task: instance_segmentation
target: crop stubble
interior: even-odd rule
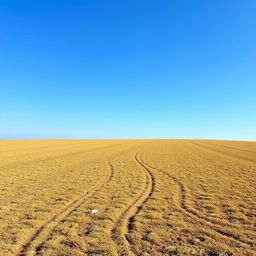
[[[0,141],[0,195],[2,202],[0,208],[0,255],[152,255],[256,255],[256,142],[248,142],[191,140],[50,140],[46,141]],[[97,214],[91,215],[85,212],[92,209],[100,210]]]

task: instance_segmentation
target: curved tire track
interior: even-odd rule
[[[212,222],[207,219],[203,217],[193,210],[188,208],[186,204],[186,192],[185,187],[182,182],[181,182],[174,176],[167,172],[155,167],[149,166],[143,162],[144,165],[161,172],[165,174],[173,180],[177,185],[179,189],[179,199],[180,197],[179,203],[179,207],[183,213],[207,226],[216,232],[225,237],[233,241],[234,242],[238,242],[247,246],[250,246],[250,249],[255,250],[255,245],[251,242],[245,241],[243,240],[231,233],[226,232],[220,229],[222,227],[217,227],[213,225],[217,223]]]
[[[235,229],[240,229],[241,227],[239,224],[226,223],[216,220],[214,220],[205,216],[203,216],[195,210],[191,209],[189,210],[194,211],[195,215],[199,215],[197,216],[205,220],[210,223],[220,226],[226,226]],[[208,152],[212,152],[211,151],[218,154],[222,154],[224,157],[227,156],[232,157],[238,159],[238,157],[225,154],[223,151],[223,153],[215,151],[216,150],[210,149],[208,150],[207,146],[203,146],[206,148],[202,148],[204,147],[200,145],[190,141],[192,147],[198,147],[200,150]],[[243,229],[247,230],[249,232],[256,232],[256,227],[255,225],[251,225],[247,223],[244,223],[242,227]],[[163,170],[158,170],[161,171]],[[195,144],[192,144],[193,143]],[[184,185],[183,186],[184,188]]]
[[[39,227],[35,229],[31,235],[24,241],[18,250],[15,254],[15,256],[24,256],[29,250],[32,243],[40,236],[41,232],[45,230],[49,225],[55,221],[62,222],[69,216],[78,208],[81,206],[88,197],[94,194],[98,191],[112,179],[114,172],[113,166],[109,161],[108,163],[108,169],[103,180],[94,186],[88,191],[82,195],[77,197],[73,200],[68,203],[65,207],[61,209],[39,225]],[[54,229],[57,225],[56,224],[49,232]],[[42,241],[41,245],[44,243]]]
[[[127,234],[131,233],[133,229],[136,216],[139,214],[142,209],[144,204],[149,200],[155,189],[155,179],[151,172],[138,158],[138,152],[134,156],[135,162],[141,167],[143,168],[145,174],[146,180],[145,185],[142,191],[139,195],[121,214],[119,218],[115,223],[111,231],[111,237],[117,247],[118,255],[133,255],[132,251],[131,251],[129,242],[127,239]],[[121,251],[119,244],[121,244],[122,249],[126,252]]]

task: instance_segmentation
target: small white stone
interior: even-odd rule
[[[94,209],[89,211],[86,213],[93,214],[98,213],[98,210]]]

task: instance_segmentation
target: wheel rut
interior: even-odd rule
[[[67,217],[68,217],[77,209],[83,204],[86,199],[94,194],[98,191],[109,182],[112,178],[114,174],[114,170],[112,165],[109,161],[108,164],[108,168],[104,177],[100,182],[93,186],[90,190],[74,199],[67,204],[56,213],[51,216],[38,226],[27,239],[23,242],[18,250],[14,255],[17,256],[24,256],[28,253],[33,242],[39,237],[42,232],[46,230],[48,226],[55,222],[55,221],[59,223],[64,222]],[[46,241],[43,241],[40,245],[36,247],[36,251],[39,252],[42,246]],[[58,226],[58,224],[49,230],[48,235],[49,235],[52,230]]]
[[[142,161],[143,164],[149,168],[154,169],[165,174],[169,177],[177,184],[179,191],[179,202],[178,202],[180,210],[186,215],[194,219],[195,220],[200,222],[206,226],[207,226],[224,237],[228,238],[234,242],[238,242],[240,244],[244,244],[245,246],[249,246],[251,250],[256,250],[255,245],[251,242],[241,239],[235,235],[231,233],[221,230],[221,225],[211,221],[201,216],[195,211],[191,209],[188,208],[186,204],[186,190],[184,184],[181,182],[174,176],[168,172],[155,167],[150,166],[146,164],[146,163]],[[216,224],[220,227],[217,227],[213,224]]]
[[[138,157],[138,152],[134,156],[134,160],[143,170],[146,178],[145,185],[143,189],[139,195],[121,214],[116,222],[115,222],[111,231],[111,237],[113,241],[117,247],[118,255],[131,255],[135,254],[131,251],[129,240],[127,239],[127,235],[132,232],[136,216],[140,213],[143,208],[144,204],[148,201],[154,192],[155,188],[155,179],[151,171],[140,161]]]
[[[201,215],[198,211],[191,209],[188,208],[188,210],[193,211],[194,214],[210,223],[217,225],[221,227],[226,226],[235,229],[239,229],[242,227],[238,224],[226,223],[216,220],[211,219],[206,216]],[[244,229],[249,232],[256,232],[256,227],[255,225],[251,225],[247,223],[243,223],[243,229]],[[181,182],[181,186],[183,186],[184,194],[186,194],[186,192],[183,184]],[[200,148],[201,150],[208,151],[206,148]],[[191,145],[194,146],[198,146],[195,144]],[[227,156],[224,153],[222,154],[225,156]],[[201,147],[199,144],[198,147]],[[214,152],[216,151],[212,150],[210,151],[214,151]],[[194,142],[189,142],[192,143]],[[220,154],[222,153],[217,153]],[[159,171],[161,171],[160,169]]]

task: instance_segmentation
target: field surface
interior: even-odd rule
[[[210,256],[227,255],[256,255],[256,142],[213,141],[207,140],[33,140],[19,141],[0,141],[0,255],[108,255],[112,256],[123,255],[206,255]],[[89,213],[93,209],[99,210],[94,214]]]

